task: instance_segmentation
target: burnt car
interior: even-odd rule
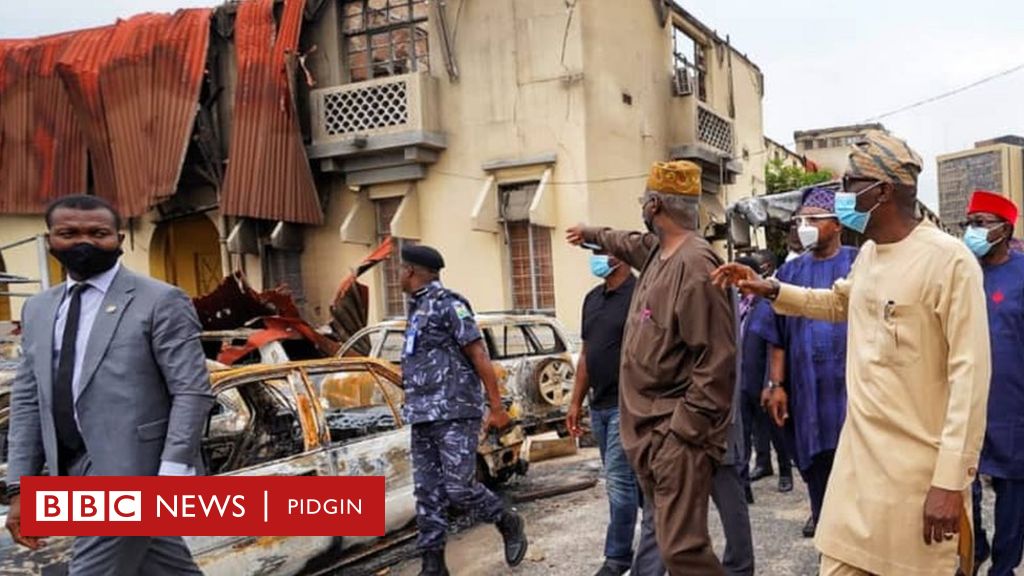
[[[202,452],[209,474],[232,476],[384,475],[386,488],[385,521],[387,534],[408,525],[415,517],[409,427],[402,422],[400,409],[404,399],[399,375],[390,364],[373,358],[337,358],[268,365],[262,364],[215,371],[210,378],[217,400],[204,434]],[[374,539],[363,537],[185,537],[200,568],[209,575],[292,574],[330,568],[345,551]],[[71,538],[50,538],[46,548],[33,552],[14,544],[5,531],[0,537],[0,554],[4,574],[62,574],[70,553]],[[510,443],[480,456],[498,458],[506,451],[516,460],[522,438],[507,434],[498,441]],[[0,524],[6,519],[6,508],[0,505]]]
[[[548,316],[504,313],[482,313],[475,316],[496,369],[503,397],[510,406],[510,414],[520,421],[527,435],[555,430],[562,436],[567,435],[565,420],[573,389],[577,356],[563,327],[558,321]],[[400,366],[407,320],[396,319],[383,322],[356,332],[340,349],[339,355],[356,354],[382,359],[396,366]]]

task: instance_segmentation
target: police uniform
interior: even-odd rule
[[[449,504],[486,522],[497,523],[505,512],[502,500],[475,480],[478,439],[483,413],[483,399],[481,381],[468,357],[461,351],[464,347],[482,338],[468,302],[461,296],[445,288],[436,280],[416,292],[410,305],[402,365],[406,397],[402,415],[412,426],[412,455],[417,506],[418,546],[422,551],[443,549],[448,525],[446,514]]]

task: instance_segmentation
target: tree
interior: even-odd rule
[[[765,169],[765,176],[767,193],[771,194],[794,190],[807,186],[826,182],[833,179],[832,172],[825,170],[809,172],[802,167],[785,165],[781,159],[773,159],[768,162]]]

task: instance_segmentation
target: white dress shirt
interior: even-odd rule
[[[76,403],[81,392],[81,371],[85,358],[86,350],[92,328],[103,301],[121,266],[118,262],[111,269],[83,281],[90,286],[82,292],[80,298],[81,304],[78,331],[76,338],[72,385],[73,398]],[[70,299],[68,297],[69,289],[80,282],[68,278],[54,327],[53,374],[57,372]],[[161,461],[159,476],[194,475],[196,470],[191,466],[175,462]],[[78,419],[76,407],[75,413],[76,423]]]

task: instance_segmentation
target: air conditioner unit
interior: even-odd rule
[[[678,68],[674,70],[673,79],[673,95],[678,97],[689,96],[693,94],[693,83],[691,74],[684,68]]]

